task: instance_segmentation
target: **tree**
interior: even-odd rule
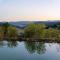
[[[24,33],[25,37],[29,37],[36,38],[43,38],[44,34],[44,30],[45,26],[44,24],[29,24],[25,29]]]
[[[7,33],[9,38],[13,38],[14,39],[18,37],[17,31],[16,27],[9,26],[8,29],[8,33]]]
[[[9,24],[8,22],[4,23],[3,23],[2,27],[4,31],[4,34],[6,34],[8,30]]]

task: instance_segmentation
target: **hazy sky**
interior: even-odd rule
[[[55,20],[60,19],[60,0],[0,0],[0,21],[16,21],[21,20],[19,21],[24,20]]]

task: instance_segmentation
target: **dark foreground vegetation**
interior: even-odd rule
[[[38,24],[32,23],[28,24],[25,28],[21,30],[22,29],[17,29],[17,28],[11,25],[7,22],[5,23],[3,23],[0,27],[0,40],[13,40],[13,41],[17,40],[22,41],[22,40],[29,41],[41,41],[50,42],[48,41],[53,42],[60,42],[60,24],[56,24],[50,25],[50,28],[49,26],[45,24],[40,24],[42,23]],[[51,26],[52,26],[52,27],[51,28]]]

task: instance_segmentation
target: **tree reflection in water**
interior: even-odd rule
[[[11,48],[17,47],[18,43],[17,45],[17,41],[8,41],[7,46]]]
[[[46,48],[51,48],[52,50],[52,48],[56,49],[57,52],[60,52],[60,43],[49,43],[37,42],[27,41],[25,41],[23,42],[26,49],[27,49],[28,53],[32,54],[35,53],[39,54],[43,54],[47,51],[50,50]],[[18,46],[20,46],[18,45],[22,42],[18,41],[14,41],[10,40],[8,41],[2,41],[4,40],[0,41],[0,48],[3,47],[4,48],[5,47],[9,48],[7,47],[12,48],[14,48]],[[21,48],[20,47],[20,49],[21,49]]]
[[[18,44],[17,41],[0,41],[0,47],[7,46],[10,48],[14,48],[17,47]]]
[[[45,53],[46,50],[45,45],[43,42],[25,42],[25,46],[27,50],[29,53],[33,53],[38,52],[36,53],[41,54]]]
[[[30,42],[24,41],[25,48],[26,48],[28,52],[32,54],[33,53],[38,52],[36,53],[41,54],[45,53],[46,49],[45,48],[45,44],[41,42]],[[13,41],[9,40],[11,41],[0,41],[0,47],[7,46],[10,48],[14,48],[18,46],[18,42],[17,41]]]

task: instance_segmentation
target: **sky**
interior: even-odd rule
[[[60,0],[0,0],[0,21],[41,21],[52,20],[50,21],[55,20],[60,20]]]

